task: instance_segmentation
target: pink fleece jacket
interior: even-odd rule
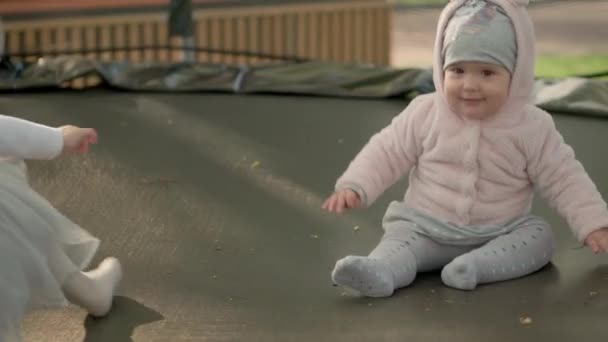
[[[466,119],[452,112],[448,107],[443,89],[442,36],[449,19],[466,0],[452,0],[443,11],[438,22],[433,69],[436,92],[415,98],[401,114],[394,118],[391,124],[372,137],[337,181],[336,189],[351,188],[359,192],[365,205],[370,205],[389,187],[405,175],[409,173],[409,186],[404,198],[404,205],[460,226],[475,226],[487,224],[503,224],[530,212],[534,192],[536,188],[566,220],[580,242],[591,232],[608,225],[608,210],[605,202],[572,150],[565,142],[557,130],[550,114],[534,106],[531,99],[534,76],[535,51],[533,26],[526,10],[527,0],[490,0],[503,8],[514,24],[518,49],[518,55],[507,102],[497,114],[481,121]]]

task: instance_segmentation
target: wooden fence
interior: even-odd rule
[[[194,44],[194,57],[196,61],[232,64],[248,64],[271,63],[291,58],[350,63],[369,63],[383,65],[389,64],[390,48],[390,9],[386,1],[362,1],[275,5],[199,9],[194,12],[195,29]],[[87,16],[5,22],[6,40],[6,53],[17,59],[34,61],[39,57],[58,55],[81,54],[103,61],[158,62],[174,62],[182,57],[181,51],[170,47],[180,46],[180,39],[168,39],[167,13],[147,13],[94,16]]]

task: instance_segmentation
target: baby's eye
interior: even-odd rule
[[[495,72],[491,70],[485,70],[482,72],[484,76],[491,76],[495,74]]]
[[[462,68],[454,67],[455,68],[451,68],[451,72],[458,74],[460,74],[464,73],[464,70]]]

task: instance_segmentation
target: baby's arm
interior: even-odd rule
[[[338,180],[336,184],[336,191],[347,189],[352,189],[358,194],[362,206],[368,206],[375,201],[377,197],[409,171],[416,163],[420,148],[417,135],[419,134],[415,122],[417,112],[420,108],[420,101],[416,98],[404,111],[392,120],[391,124],[372,137],[350,164],[346,171]]]
[[[15,157],[23,159],[53,159],[61,153],[63,146],[63,138],[61,130],[10,116],[0,115],[0,155],[6,157]]]
[[[549,114],[544,113],[543,125],[531,146],[535,146],[528,167],[528,172],[533,183],[538,187],[541,192],[566,220],[581,243],[585,241],[589,234],[604,227],[608,227],[608,210],[606,204],[601,195],[580,162],[576,159],[573,149],[565,143],[562,137],[557,130],[552,119]]]
[[[89,143],[94,143],[98,140],[95,130],[88,128],[81,128],[73,126],[64,126],[57,128],[47,126],[9,116],[0,115],[0,156],[7,157],[13,157],[23,159],[52,159],[64,152],[86,152]]]

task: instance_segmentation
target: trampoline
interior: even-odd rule
[[[51,162],[29,162],[32,185],[72,219],[103,240],[96,261],[109,254],[121,258],[126,274],[111,314],[105,319],[91,319],[80,308],[34,313],[24,323],[26,341],[378,341],[382,340],[443,341],[507,341],[602,340],[608,336],[603,324],[608,310],[608,269],[605,256],[595,256],[573,239],[563,220],[538,200],[533,211],[549,220],[558,236],[559,248],[551,265],[523,279],[482,286],[471,293],[443,287],[438,273],[421,274],[413,285],[386,299],[362,298],[332,285],[330,274],[336,260],[344,255],[369,253],[381,235],[380,219],[389,201],[402,197],[406,183],[395,184],[371,209],[334,217],[319,210],[322,200],[332,189],[334,181],[369,137],[408,104],[403,98],[366,99],[264,94],[182,93],[127,92],[101,88],[84,91],[29,91],[3,94],[0,98],[0,111],[51,125],[70,123],[98,128],[101,142],[84,158],[66,158]],[[605,197],[608,193],[608,165],[599,148],[608,144],[608,121],[601,118],[554,114],[557,125]]]

